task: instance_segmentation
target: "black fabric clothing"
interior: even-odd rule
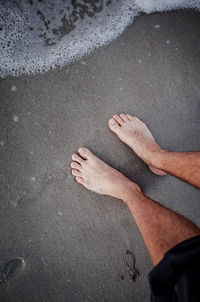
[[[200,236],[196,236],[185,241],[177,245],[171,249],[165,254],[163,259],[159,263],[149,274],[149,279],[151,291],[151,302],[200,302]]]

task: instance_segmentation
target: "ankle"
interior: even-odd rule
[[[154,167],[155,168],[162,170],[164,170],[164,159],[166,155],[169,152],[163,149],[161,149],[159,150],[152,151],[150,155],[149,154],[149,159],[150,165]]]
[[[127,183],[124,191],[122,196],[121,197],[121,198],[126,205],[129,206],[129,205],[133,200],[137,198],[137,199],[140,198],[141,195],[143,195],[141,188],[136,183],[129,181],[131,182]]]

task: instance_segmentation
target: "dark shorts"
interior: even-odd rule
[[[161,261],[149,274],[149,279],[151,290],[151,302],[200,302],[200,235],[189,239],[177,245],[171,249],[166,253]]]

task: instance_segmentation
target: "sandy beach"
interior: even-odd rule
[[[1,191],[0,214],[0,267],[14,257],[23,257],[26,265],[22,274],[0,288],[0,302],[7,302],[66,302],[103,302],[119,302],[124,301],[144,302],[149,301],[150,293],[148,281],[148,274],[153,266],[135,223],[127,207],[119,200],[89,192],[75,182],[70,173],[71,156],[81,145],[89,148],[99,157],[140,185],[144,192],[153,199],[182,214],[200,225],[200,194],[198,190],[169,175],[162,177],[154,175],[140,159],[109,130],[107,120],[116,113],[129,113],[137,116],[144,120],[162,147],[172,151],[190,151],[199,149],[200,141],[200,91],[199,87],[200,79],[200,20],[198,12],[182,10],[176,12],[160,13],[149,15],[141,14],[135,21],[117,40],[74,63],[53,71],[32,76],[10,77],[0,80],[0,177]],[[141,274],[135,283],[129,281],[129,276],[123,262],[123,256],[126,249],[132,250],[136,257],[136,266]]]

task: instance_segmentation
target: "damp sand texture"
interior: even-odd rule
[[[198,150],[200,145],[199,104],[200,95],[199,91],[200,75],[199,45],[200,27],[199,13],[193,11],[179,11],[148,15],[141,14],[129,28],[116,40],[105,47],[98,49],[86,58],[47,73],[17,77],[10,76],[0,81],[0,187],[1,191],[0,208],[0,267],[2,268],[13,258],[20,257],[24,259],[26,265],[19,275],[0,287],[0,302],[84,302],[117,302],[145,302],[150,300],[148,274],[152,267],[150,259],[132,216],[120,200],[95,194],[86,190],[74,181],[70,173],[71,156],[81,146],[85,146],[106,162],[140,185],[147,195],[189,218],[199,225],[200,199],[199,191],[171,176],[161,177],[153,175],[144,163],[108,129],[107,121],[113,114],[123,112],[138,116],[147,123],[157,140],[163,148],[180,151]],[[140,274],[135,282],[130,282],[124,262],[124,254],[128,249],[136,256],[136,268]]]

